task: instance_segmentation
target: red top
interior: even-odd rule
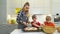
[[[33,20],[31,23],[33,27],[37,27],[33,24],[34,22]],[[38,22],[35,23],[39,26],[42,25]]]
[[[54,23],[50,22],[49,24],[47,21],[43,23],[47,26],[55,26]]]

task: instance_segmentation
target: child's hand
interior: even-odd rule
[[[41,25],[44,26],[44,24]]]

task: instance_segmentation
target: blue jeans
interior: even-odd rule
[[[24,28],[28,27],[22,24],[18,24],[18,29],[22,29],[23,32],[24,30]]]
[[[26,27],[28,27],[22,24],[18,24],[18,29],[22,29]]]

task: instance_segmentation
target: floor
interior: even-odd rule
[[[17,28],[17,25],[15,24],[11,25],[5,24],[0,24],[0,34],[8,34],[12,32],[13,30]]]

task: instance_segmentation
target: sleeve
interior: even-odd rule
[[[41,24],[42,23],[38,22],[38,25],[41,26]]]
[[[31,24],[32,26],[34,22],[31,22]]]
[[[46,21],[45,23],[44,21],[44,25],[47,25]]]
[[[19,12],[16,19],[17,23],[19,24],[23,22],[22,17],[22,12]]]
[[[55,27],[55,25],[53,22],[51,24],[53,25],[50,25]]]

